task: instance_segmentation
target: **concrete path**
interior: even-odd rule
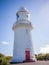
[[[49,61],[38,61],[36,62],[32,62],[28,63],[30,62],[26,63],[22,63],[16,64],[10,64],[13,65],[49,65]]]

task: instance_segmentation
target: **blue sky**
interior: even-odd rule
[[[49,51],[49,0],[0,0],[0,53],[2,53],[6,55],[13,55],[13,51],[14,37],[14,33],[12,29],[12,27],[14,23],[16,20],[16,13],[19,9],[22,5],[23,6],[27,8],[29,10],[30,14],[30,20],[34,26],[34,29],[32,33],[33,39],[34,49],[35,53],[43,53],[43,52],[45,53],[46,52],[49,52],[48,49]],[[45,49],[45,52],[44,52],[44,51]]]

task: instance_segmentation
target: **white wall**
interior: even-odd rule
[[[30,48],[30,53],[31,51],[30,58],[32,58],[33,54],[33,45],[31,37],[31,33],[30,29],[26,27],[27,28],[22,27],[24,28],[18,28],[14,30],[14,44],[13,57],[13,61],[21,62],[21,61],[25,60],[25,52],[26,48]],[[27,30],[28,30],[28,31],[27,32]]]

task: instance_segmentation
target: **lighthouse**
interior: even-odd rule
[[[13,55],[12,62],[29,62],[37,60],[35,58],[33,45],[32,34],[31,33],[33,30],[33,25],[31,23],[30,18],[30,14],[26,8],[25,7],[21,7],[17,12],[16,14],[17,20],[13,25],[12,30],[13,28],[14,34],[14,42],[13,51]]]

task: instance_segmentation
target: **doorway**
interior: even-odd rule
[[[26,61],[29,60],[30,60],[30,50],[26,50],[25,53],[26,57]]]

